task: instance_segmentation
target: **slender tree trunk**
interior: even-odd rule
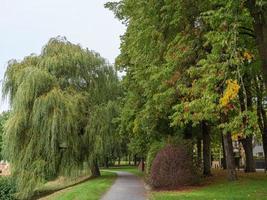
[[[110,158],[106,157],[105,162],[105,167],[108,168],[109,168],[109,159]]]
[[[91,167],[91,176],[94,177],[99,177],[101,175],[97,160],[98,159],[94,159],[92,163],[90,169]]]
[[[267,171],[267,120],[266,113],[264,109],[265,108],[261,108],[262,118],[263,122],[262,137],[262,143],[264,152],[265,164],[265,171]]]
[[[202,147],[201,149],[202,145],[202,142],[200,137],[198,137],[197,140],[197,164],[199,168],[201,167],[202,163],[202,156],[201,158],[202,151]]]
[[[141,169],[143,173],[145,169],[145,167],[144,158],[142,156],[141,161]]]
[[[137,155],[135,153],[134,158],[134,166],[137,166]]]
[[[211,176],[211,152],[210,143],[211,142],[210,135],[210,131],[208,126],[206,122],[202,122],[202,126],[203,144],[203,175],[206,176]]]
[[[255,168],[255,164],[253,156],[253,147],[252,143],[253,137],[251,136],[247,136],[246,138],[242,139],[241,138],[241,142],[245,151],[246,161],[245,172],[249,173],[250,172],[255,172],[256,170]]]
[[[233,181],[237,180],[237,173],[236,173],[234,157],[233,150],[233,146],[232,142],[231,133],[228,133],[223,136],[223,137],[225,152],[226,159],[226,163],[228,175],[228,179],[229,181]]]
[[[262,143],[264,152],[265,164],[265,171],[267,171],[267,120],[266,113],[264,109],[262,104],[263,98],[263,93],[264,89],[262,81],[261,76],[257,76],[259,77],[255,78],[256,87],[257,97],[257,108],[258,124],[262,134]]]
[[[118,164],[120,167],[121,160],[120,156],[118,159]]]
[[[247,110],[252,111],[253,109],[252,105],[253,107],[251,88],[251,80],[252,80],[249,75],[250,74],[245,74],[243,79],[244,81],[245,87],[245,91],[241,90],[239,93],[239,97],[241,112],[242,112],[246,111],[246,107],[247,105]],[[246,135],[245,137],[240,139],[240,143],[241,142],[245,152],[246,160],[245,172],[249,173],[250,172],[255,172],[255,164],[253,154],[253,146],[252,142],[253,140],[253,136],[251,135]],[[243,119],[243,122],[245,129],[247,125],[247,118],[246,115]],[[246,93],[246,97],[244,97],[244,93]]]
[[[264,132],[264,134],[262,134],[263,147],[265,159],[265,173],[267,170],[267,129],[265,129]]]
[[[226,162],[225,148],[224,145],[224,138],[222,133],[221,135],[221,140],[223,152],[223,156],[222,163],[221,163],[224,170],[226,170],[227,169]]]
[[[128,165],[131,166],[131,158],[129,154],[128,157]]]

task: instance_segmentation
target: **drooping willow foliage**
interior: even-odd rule
[[[5,139],[6,147],[5,151],[11,163],[14,176],[16,177],[20,198],[27,198],[32,195],[35,188],[40,184],[60,174],[69,174],[75,169],[79,169],[83,166],[85,162],[90,163],[93,158],[101,153],[94,150],[97,149],[104,149],[102,138],[111,137],[113,128],[112,129],[111,120],[107,117],[114,112],[112,105],[114,105],[119,93],[118,80],[117,75],[113,68],[97,53],[82,48],[69,42],[64,38],[52,38],[43,49],[40,55],[30,55],[20,62],[16,61],[10,61],[5,76],[3,88],[3,92],[5,96],[9,97],[11,106],[11,113],[5,127]],[[111,136],[104,136],[109,133]],[[96,146],[101,144],[101,148]]]

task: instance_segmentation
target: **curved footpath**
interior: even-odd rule
[[[102,200],[146,200],[146,192],[145,188],[144,183],[141,179],[133,174],[126,172],[117,172],[113,171],[111,172],[117,173],[117,178],[115,182],[109,190],[101,199]]]

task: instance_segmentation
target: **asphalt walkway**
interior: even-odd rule
[[[117,173],[117,178],[115,182],[109,190],[101,199],[102,200],[146,200],[146,192],[143,181],[138,177],[133,174],[126,172],[113,172]]]

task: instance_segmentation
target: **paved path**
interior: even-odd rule
[[[114,171],[118,176],[115,182],[109,190],[101,199],[102,200],[146,200],[144,183],[143,182],[140,178],[130,173],[126,172],[116,172]]]

